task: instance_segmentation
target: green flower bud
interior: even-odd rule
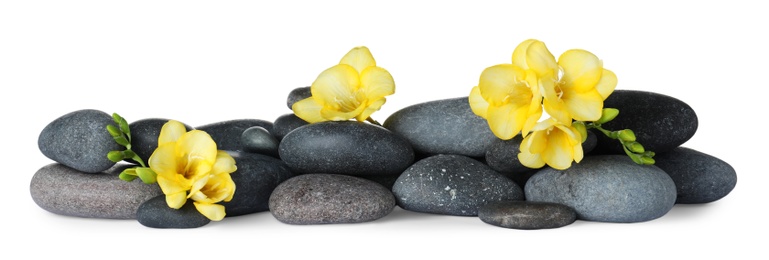
[[[127,159],[132,158],[136,156],[136,153],[131,150],[126,150],[122,152],[123,156]]]
[[[106,128],[107,130],[113,138],[118,136],[122,136],[122,132],[115,126],[111,124],[107,125]]]
[[[109,153],[108,151],[107,157],[109,160],[116,163],[121,161],[124,159],[123,154],[121,151],[110,151]]]
[[[585,125],[584,122],[580,121],[576,121],[578,122],[574,122],[572,125],[580,134],[582,138],[581,142],[583,142],[586,140],[587,136],[587,130]]]
[[[128,182],[132,181],[137,178],[136,172],[134,168],[128,168],[130,169],[125,169],[124,171],[120,173],[119,178],[123,180]]]
[[[122,135],[120,136],[113,137],[115,141],[119,144],[123,146],[128,146],[130,144],[128,140],[123,136]]]
[[[645,151],[643,154],[644,157],[648,157],[650,158],[655,156],[656,154],[652,151]]]
[[[643,160],[643,164],[647,165],[651,165],[655,164],[656,161],[652,158],[643,156],[644,157],[641,157],[642,162]]]
[[[636,154],[628,153],[627,153],[630,158],[637,164],[642,165],[644,164],[644,162],[642,158],[642,156]]]
[[[614,119],[619,114],[619,110],[614,108],[605,108],[602,110],[602,114],[601,116],[595,123],[599,124],[603,124],[608,122]]]
[[[136,173],[143,182],[147,184],[152,184],[156,182],[157,181],[156,179],[157,175],[151,168],[145,167],[138,167],[134,169],[136,169]]]
[[[623,129],[625,130],[620,130],[618,133],[618,138],[626,142],[632,142],[636,141],[636,137],[633,131],[629,129]]]
[[[116,122],[119,126],[122,132],[126,134],[130,134],[130,130],[127,121],[122,117],[116,113],[113,113],[112,117],[113,117],[114,122]]]
[[[644,146],[637,142],[629,142],[631,143],[626,143],[625,146],[632,152],[638,154],[643,154],[645,151]]]

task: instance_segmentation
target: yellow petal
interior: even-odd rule
[[[170,194],[166,194],[166,202],[168,206],[174,209],[178,209],[182,207],[186,202],[187,201],[186,192],[178,192]]]
[[[321,116],[320,111],[323,106],[318,103],[313,97],[311,97],[299,101],[293,104],[292,109],[295,115],[300,118],[307,122],[312,123],[322,122],[328,120]]]
[[[518,154],[518,159],[521,164],[529,168],[535,169],[542,168],[545,164],[545,162],[544,162],[539,154],[534,154],[522,152]]]
[[[186,133],[179,138],[176,143],[177,147],[176,146],[177,153],[181,152],[179,156],[182,160],[187,159],[186,164],[190,164],[193,167],[199,167],[198,164],[205,163],[210,167],[215,162],[217,153],[217,145],[208,133],[198,130],[193,130]],[[206,172],[211,169],[209,168]]]
[[[193,204],[200,213],[205,216],[209,219],[213,221],[219,221],[223,219],[226,215],[225,211],[225,207],[223,205],[194,202]]]
[[[481,74],[478,86],[480,88],[480,92],[483,98],[492,105],[501,105],[508,102],[509,99],[514,98],[513,94],[517,91],[516,87],[526,88],[525,77],[525,71],[511,64],[501,64],[486,68]]]
[[[523,107],[517,106],[511,103],[508,103],[501,106],[490,106],[487,113],[488,116],[487,121],[492,132],[499,138],[503,140],[509,140],[519,133],[527,119],[528,113],[528,106]]]
[[[571,89],[577,92],[584,92],[589,91],[595,88],[601,78],[602,72],[603,72],[602,63],[594,54],[584,50],[570,50],[565,52],[559,57],[558,64],[563,70],[562,80],[566,83],[561,87],[567,89]]]
[[[537,110],[535,110],[533,114],[530,110],[529,115],[525,123],[522,128],[522,134],[525,138],[532,129],[538,122],[538,121],[542,115],[542,110],[541,105],[539,105]]]
[[[174,175],[169,177],[161,175],[158,175],[156,179],[159,186],[164,194],[174,194],[182,192],[185,192],[190,189],[192,183],[183,178],[179,178],[179,175]]]
[[[574,161],[578,163],[584,158],[584,155],[582,145],[581,143],[578,144],[574,146],[573,147],[573,153]]]
[[[232,156],[225,151],[219,150],[217,152],[216,161],[212,169],[212,174],[216,175],[221,174],[228,174],[237,171],[236,162]]]
[[[150,167],[153,171],[159,175],[171,176],[178,174],[177,169],[178,166],[176,154],[176,146],[175,142],[170,142],[158,146],[153,152],[148,161]]]
[[[365,97],[369,100],[377,100],[389,95],[392,95],[395,91],[395,86],[394,81],[390,73],[385,69],[378,67],[367,67],[361,74],[360,85],[365,94]]]
[[[386,100],[383,96],[381,99],[375,100],[368,105],[356,118],[357,121],[362,122],[366,120],[370,115],[379,110],[386,101]]]
[[[547,147],[541,155],[544,161],[551,167],[559,170],[563,170],[569,168],[573,160],[573,147],[569,143],[566,136],[559,130],[555,130],[556,128],[548,134],[547,143]]]
[[[170,120],[162,126],[158,139],[158,146],[167,143],[174,142],[180,138],[183,134],[187,132],[185,126],[181,123],[174,120]]]
[[[512,57],[512,64],[522,68],[522,69],[527,70],[529,69],[527,62],[527,51],[529,47],[532,43],[538,42],[538,40],[532,39],[528,39],[522,42],[514,49]]]
[[[351,119],[356,117],[362,113],[366,108],[365,104],[360,104],[353,110],[349,111],[341,110],[337,108],[329,106],[325,106],[321,109],[320,113],[322,117],[328,120],[337,121],[343,121]]]
[[[586,93],[564,92],[563,99],[562,99],[564,105],[573,119],[580,121],[595,121],[601,118],[603,106],[603,99],[597,91],[594,90]]]
[[[204,175],[198,177],[193,180],[192,185],[190,188],[188,198],[190,198],[194,195],[197,195],[201,189],[205,188],[204,187],[212,177],[211,175],[207,174],[202,174]]]
[[[353,67],[344,64],[340,64],[323,71],[311,85],[311,92],[312,96],[318,103],[324,107],[329,106],[338,109],[343,106],[347,106],[349,102],[355,102],[355,95],[359,87],[359,74]]]
[[[487,112],[489,104],[481,95],[479,86],[472,87],[472,89],[468,99],[472,111],[477,115],[483,118],[487,118]]]
[[[555,120],[559,122],[567,125],[571,125],[572,120],[572,116],[570,112],[563,102],[557,99],[555,100],[545,99],[543,105],[544,103],[544,108],[547,113]]]
[[[615,74],[611,71],[603,68],[603,72],[600,80],[595,88],[603,98],[605,100],[614,90],[617,84],[617,78]]]
[[[558,74],[559,68],[554,56],[551,54],[543,42],[537,41],[530,44],[526,51],[526,62],[529,68],[535,71],[539,77],[546,78],[555,78]]]
[[[360,73],[368,67],[373,66],[377,66],[373,56],[368,48],[364,46],[359,46],[361,47],[356,47],[351,50],[341,59],[340,64],[345,64],[351,66]]]

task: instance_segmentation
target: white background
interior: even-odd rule
[[[153,258],[183,259],[221,256],[251,259],[286,258],[291,256],[370,259],[375,258],[462,258],[466,259],[570,256],[606,259],[639,258],[764,258],[767,238],[765,137],[767,70],[766,9],[746,1],[696,2],[681,4],[670,1],[606,2],[588,1],[531,1],[469,1],[437,3],[338,1],[297,2],[287,1],[3,1],[0,5],[0,66],[2,193],[2,253],[8,257],[65,256],[86,259],[124,258],[129,259]],[[381,121],[400,108],[417,103],[468,95],[484,68],[509,61],[515,45],[529,38],[542,39],[556,56],[573,47],[593,52],[620,78],[617,88],[652,91],[676,97],[692,106],[700,119],[698,133],[684,145],[730,162],[739,175],[736,188],[724,199],[704,205],[678,205],[662,218],[643,223],[615,224],[580,221],[560,229],[532,231],[510,230],[485,224],[476,218],[429,215],[399,210],[378,221],[363,224],[295,226],[280,223],[267,212],[233,218],[191,230],[148,229],[134,220],[85,219],[56,215],[39,208],[29,196],[29,181],[39,168],[52,162],[37,150],[37,136],[47,123],[68,112],[88,108],[120,113],[130,121],[150,117],[173,118],[194,126],[231,119],[252,118],[271,120],[291,112],[285,105],[286,95],[296,87],[308,86],[321,71],[335,64],[353,46],[368,45],[379,65],[392,73],[398,90],[374,117]]]

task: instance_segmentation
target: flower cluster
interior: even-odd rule
[[[613,91],[617,83],[617,78],[613,72],[603,68],[602,62],[593,54],[584,50],[575,49],[566,51],[556,60],[542,41],[530,39],[518,45],[512,53],[512,64],[502,64],[489,67],[482,72],[478,85],[473,88],[469,97],[470,106],[475,114],[486,119],[492,132],[501,139],[508,140],[520,134],[524,137],[520,147],[519,160],[523,165],[532,168],[537,168],[547,165],[556,169],[565,169],[571,166],[572,161],[580,162],[583,157],[582,144],[586,137],[586,123],[599,120],[603,113],[603,102]],[[551,117],[542,121],[543,111]]]
[[[351,50],[341,59],[340,63],[323,71],[311,85],[311,97],[298,101],[291,108],[297,116],[308,122],[313,123],[325,121],[342,121],[354,118],[358,121],[368,120],[374,122],[370,115],[379,110],[386,101],[385,97],[394,93],[395,87],[391,74],[386,70],[377,66],[372,54],[367,47],[356,47]]]

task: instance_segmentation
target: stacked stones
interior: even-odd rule
[[[690,106],[675,98],[651,92],[616,90],[605,102],[605,106],[620,109],[621,115],[604,126],[608,129],[633,129],[640,144],[657,153],[655,166],[644,166],[633,163],[615,141],[598,132],[589,132],[583,147],[586,155],[583,161],[566,170],[526,168],[516,160],[521,137],[503,141],[492,134],[485,120],[473,114],[465,97],[432,101],[406,107],[394,113],[380,126],[352,121],[309,124],[291,113],[280,116],[272,122],[250,119],[226,121],[193,128],[208,132],[221,150],[226,150],[235,158],[238,170],[232,175],[237,187],[234,199],[225,204],[228,217],[268,211],[279,221],[290,224],[324,224],[369,222],[386,216],[397,206],[409,211],[456,216],[477,216],[482,222],[501,227],[519,229],[537,229],[563,227],[577,220],[628,223],[648,221],[664,216],[676,203],[709,203],[725,197],[736,186],[736,173],[728,163],[707,154],[681,146],[694,135],[699,121]],[[160,228],[186,228],[203,226],[209,221],[188,204],[178,211],[168,208],[157,185],[146,185],[139,181],[125,182],[117,178],[117,173],[131,162],[116,164],[106,159],[107,152],[119,149],[104,127],[113,122],[108,114],[94,110],[82,110],[65,115],[49,124],[40,135],[39,144],[42,153],[56,162],[39,170],[32,179],[31,195],[39,206],[54,213],[80,217],[137,219],[145,226]],[[160,128],[168,120],[153,118],[131,122],[134,150],[146,161],[155,148]],[[289,94],[287,105],[310,96],[309,87],[295,89]]]

